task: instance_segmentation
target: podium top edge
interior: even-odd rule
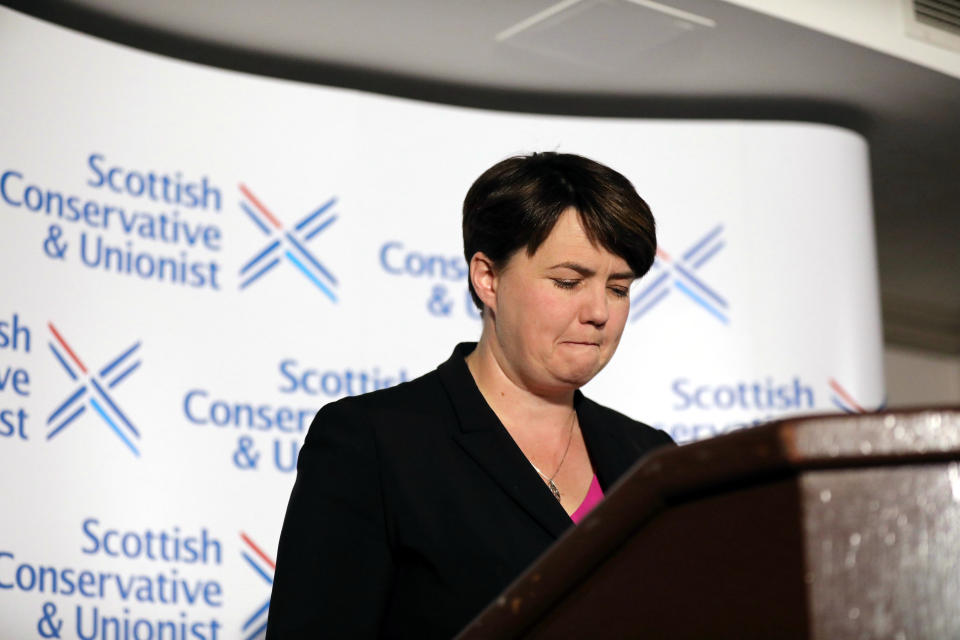
[[[783,421],[770,425],[780,431],[786,453],[790,459],[796,462],[838,459],[865,459],[907,456],[924,456],[940,453],[960,453],[960,409],[922,409],[920,410],[894,411],[866,414],[816,416]]]
[[[813,415],[780,420],[675,448],[660,449],[640,460],[617,484],[651,483],[659,488],[663,497],[760,475],[802,472],[806,470],[931,462],[947,459],[960,459],[960,407],[930,409],[902,410],[850,415],[836,414]]]
[[[716,458],[734,454],[745,462],[756,463],[758,458],[773,457],[786,467],[797,469],[881,463],[902,458],[923,458],[960,457],[960,408],[939,408],[889,411],[859,414],[831,414],[804,416],[775,421],[741,431],[681,447],[688,454],[695,453],[698,458]]]

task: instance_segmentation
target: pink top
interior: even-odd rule
[[[577,524],[598,504],[602,501],[604,495],[596,475],[594,475],[587,493],[585,497],[577,509],[570,516],[574,523]]]

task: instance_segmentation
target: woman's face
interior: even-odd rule
[[[629,286],[635,277],[625,260],[589,242],[575,210],[569,208],[561,216],[549,236],[531,257],[522,249],[512,256],[504,268],[495,275],[495,331],[504,370],[514,381],[535,392],[554,392],[582,386],[601,370],[611,358],[619,342],[630,309]]]

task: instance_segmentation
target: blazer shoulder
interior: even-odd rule
[[[358,395],[345,397],[328,404],[323,407],[322,411],[328,408],[332,411],[357,411],[362,412],[384,410],[402,410],[406,408],[421,408],[426,404],[436,401],[438,393],[442,393],[442,386],[437,371],[433,370],[414,379],[389,387]]]
[[[581,411],[586,410],[596,422],[603,428],[614,431],[646,449],[664,445],[675,445],[673,439],[665,432],[640,421],[634,419],[618,411],[583,396],[581,403]]]
[[[426,414],[435,413],[441,410],[437,405],[439,399],[446,399],[438,373],[434,370],[412,380],[403,382],[394,386],[359,395],[344,397],[323,406],[316,414],[310,428],[310,432],[335,425],[349,425],[352,431],[364,430],[379,424],[407,422],[406,418],[416,416],[421,418]]]

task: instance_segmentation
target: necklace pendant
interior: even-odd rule
[[[561,501],[561,495],[558,488],[555,484],[552,479],[548,479],[548,486],[554,497],[559,501],[557,502]]]

